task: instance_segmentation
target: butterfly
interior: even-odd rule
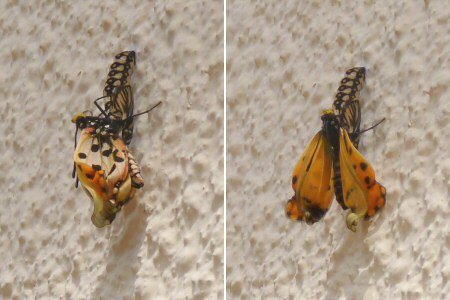
[[[359,102],[359,96],[365,77],[365,68],[354,68],[346,71],[346,77],[342,80],[335,97],[332,109],[324,111],[322,115],[322,129],[315,135],[298,162],[294,170],[292,178],[292,184],[295,194],[286,204],[286,213],[289,218],[300,221],[304,221],[308,224],[312,224],[320,220],[327,212],[332,202],[334,195],[342,208],[351,210],[346,219],[347,226],[351,231],[356,231],[356,227],[360,219],[373,217],[377,211],[383,207],[386,201],[386,189],[375,178],[375,173],[372,167],[357,149],[359,142],[359,135],[366,130],[360,131],[360,124],[361,116]]]
[[[93,101],[100,111],[100,115],[94,116],[88,111],[76,115],[72,120],[76,125],[75,140],[74,167],[73,178],[77,174],[76,187],[79,179],[83,188],[94,203],[94,211],[91,218],[94,225],[98,227],[103,227],[111,223],[122,206],[132,199],[136,191],[144,185],[139,166],[127,146],[131,141],[133,129],[133,118],[148,112],[162,103],[159,102],[147,111],[133,115],[133,100],[129,83],[132,67],[135,63],[135,55],[133,51],[126,51],[115,56],[116,61],[111,65],[104,91],[104,96]],[[98,100],[108,98],[103,109],[98,103]],[[77,144],[77,134],[79,129],[81,133]]]

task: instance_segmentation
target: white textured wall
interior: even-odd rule
[[[103,1],[99,4],[90,4],[86,1],[2,1],[0,5],[0,63],[2,67],[0,74],[0,131],[2,136],[0,146],[0,299],[193,299],[223,298],[223,21],[223,2],[216,1]],[[87,109],[94,110],[93,99],[101,95],[108,70],[115,54],[124,50],[135,50],[137,54],[137,69],[132,80],[136,111],[142,111],[160,100],[164,103],[149,115],[136,118],[134,139],[130,147],[142,167],[145,186],[117,217],[112,226],[100,230],[91,224],[92,207],[88,198],[81,189],[75,189],[71,176],[72,166],[74,124],[70,123],[73,115]]]
[[[227,1],[227,292],[230,299],[447,299],[450,292],[450,227],[449,192],[450,162],[449,149],[450,127],[450,2],[446,1]],[[384,116],[387,120],[374,130],[362,135],[360,150],[374,167],[378,179],[387,189],[387,205],[374,220],[362,223],[357,233],[350,232],[345,225],[346,213],[335,203],[322,221],[311,226],[286,220],[283,204],[292,196],[291,175],[296,162],[309,141],[321,126],[320,116],[323,109],[331,107],[333,96],[346,69],[355,66],[368,66],[366,85],[361,96],[363,127],[369,126]]]

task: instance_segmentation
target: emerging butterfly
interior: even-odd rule
[[[111,66],[105,88],[105,95],[94,102],[101,112],[98,116],[94,116],[89,112],[84,112],[75,116],[72,120],[76,125],[74,163],[73,177],[77,174],[76,186],[79,179],[83,188],[94,203],[94,211],[91,218],[94,225],[98,227],[103,227],[111,223],[122,206],[132,199],[137,189],[141,188],[144,184],[139,167],[127,146],[131,140],[133,129],[133,118],[150,111],[162,102],[159,102],[147,111],[133,115],[133,100],[129,83],[136,56],[132,50],[117,55],[116,60]],[[108,98],[104,109],[96,102],[103,98]],[[77,137],[78,129],[82,131],[77,144]]]
[[[346,71],[346,77],[342,80],[333,104],[334,110],[327,110],[322,113],[322,128],[314,137],[301,157],[294,170],[292,178],[292,184],[295,194],[286,204],[286,214],[292,219],[312,224],[320,220],[326,213],[331,205],[334,192],[338,202],[343,209],[351,208],[351,212],[347,216],[347,227],[355,232],[359,219],[372,217],[386,203],[386,189],[376,181],[374,170],[357,149],[360,133],[365,132],[360,130],[360,122],[361,116],[359,102],[359,96],[365,76],[365,68],[354,68]]]

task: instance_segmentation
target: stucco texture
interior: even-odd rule
[[[450,3],[446,1],[231,1],[227,1],[227,155],[227,288],[227,299],[447,299],[450,292],[450,223],[449,196],[450,160],[449,156],[450,110]],[[357,66],[367,67],[366,84],[361,94],[362,128],[369,127],[384,117],[386,121],[373,130],[363,133],[359,149],[376,170],[377,178],[387,189],[387,204],[373,220],[361,222],[356,233],[347,229],[345,222],[346,213],[335,201],[324,218],[313,225],[291,221],[285,217],[285,202],[292,197],[291,178],[295,164],[311,139],[320,130],[322,110],[331,108],[333,97],[346,69]]]
[[[0,5],[0,60],[3,70],[0,74],[0,129],[2,133],[0,173],[1,206],[0,215],[0,299],[214,299],[223,297],[223,181],[223,100],[223,3],[218,1],[102,1],[98,3],[82,1],[2,1]],[[93,100],[101,96],[109,67],[115,55],[124,50],[136,50],[137,65],[132,81],[136,112],[142,111],[162,100],[161,105],[150,113],[136,118],[134,136],[130,148],[141,167],[145,185],[109,226],[98,230],[91,222],[92,204],[81,188],[76,189],[72,177],[75,125],[70,121],[74,115],[86,110],[96,111]]]

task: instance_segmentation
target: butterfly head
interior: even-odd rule
[[[76,124],[77,128],[83,129],[87,127],[92,119],[93,119],[92,114],[90,111],[85,111],[76,115],[72,118],[72,122]]]
[[[338,120],[338,118],[333,109],[327,109],[322,112],[321,120],[324,122],[328,122],[334,120]]]

